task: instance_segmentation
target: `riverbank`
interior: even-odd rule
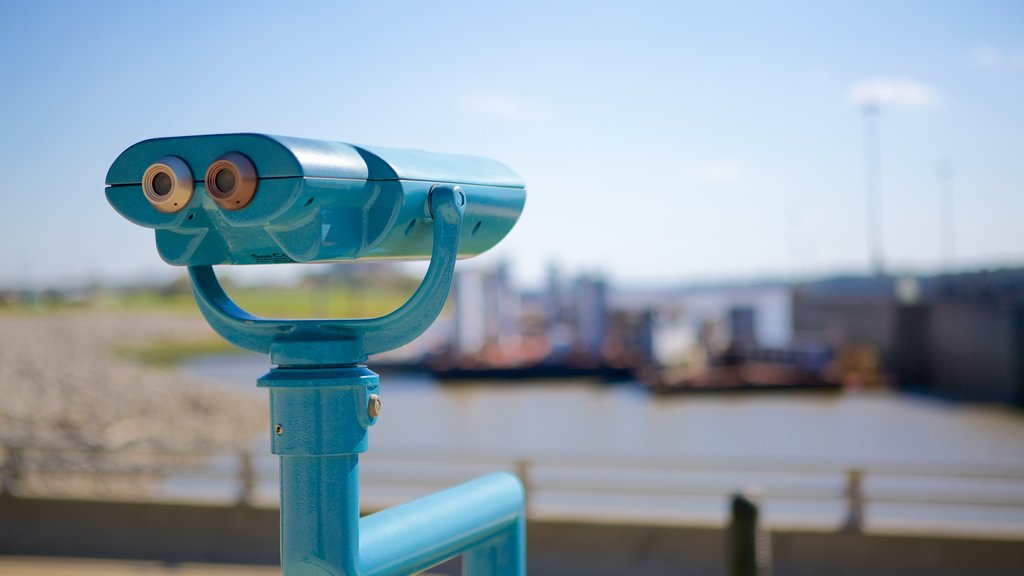
[[[26,447],[21,457],[38,461],[21,463],[17,487],[19,493],[98,497],[144,495],[151,485],[140,477],[92,475],[86,472],[111,466],[131,466],[150,473],[165,465],[181,467],[182,461],[164,462],[146,453],[204,453],[247,448],[266,426],[266,400],[259,396],[213,386],[201,378],[171,369],[159,369],[124,355],[124,350],[158,341],[207,342],[216,336],[199,316],[154,312],[101,312],[71,309],[41,313],[28,312],[0,314],[0,437],[0,447]],[[86,473],[61,475],[35,475],[30,471],[57,458],[63,466]],[[131,452],[131,460],[106,458]]]

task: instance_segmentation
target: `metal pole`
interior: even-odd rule
[[[864,158],[865,182],[866,235],[873,274],[881,276],[884,272],[884,256],[882,232],[882,206],[880,172],[880,150],[879,107],[877,103],[870,102],[864,105],[863,109],[864,125]]]
[[[465,574],[472,576],[525,576],[525,518],[523,485],[512,474],[495,474],[359,519],[358,454],[367,450],[367,431],[381,413],[378,376],[363,366],[276,368],[259,380],[259,386],[271,389],[272,451],[281,457],[281,551],[283,576],[359,575],[364,576],[415,574],[463,553]]]
[[[759,508],[756,495],[735,494],[732,499],[732,519],[728,529],[730,572],[731,576],[769,576],[771,572],[771,550],[770,535],[760,527]]]
[[[23,448],[19,446],[8,445],[4,447],[5,457],[3,469],[3,474],[0,478],[0,494],[14,495],[18,489],[24,466]]]
[[[377,398],[379,380],[376,374],[360,366],[326,368],[314,366],[275,368],[259,379],[258,386],[270,389],[271,432],[271,451],[280,457],[281,535],[282,573],[287,576],[324,575],[359,575],[359,505],[358,454],[367,450],[367,430],[377,418],[368,412],[371,398]]]
[[[238,472],[239,488],[238,504],[245,507],[254,503],[256,484],[254,467],[251,453],[247,450],[241,450],[238,452],[239,468]]]
[[[353,455],[327,457],[280,456],[281,487],[281,550],[282,574],[287,575],[319,575],[334,574],[355,575],[360,573],[358,567],[358,457]]]
[[[955,213],[952,181],[953,175],[953,168],[948,159],[943,159],[938,163],[937,172],[939,183],[940,229],[941,261],[942,271],[947,272],[951,271],[954,266],[955,228],[954,223]]]
[[[864,518],[864,507],[865,501],[863,489],[863,484],[864,470],[854,468],[847,471],[847,482],[845,494],[847,498],[847,512],[843,527],[843,531],[856,532],[860,532],[863,530]]]
[[[525,459],[515,462],[515,474],[518,478],[524,489],[524,515],[528,515],[530,503],[525,498],[530,492],[530,469],[531,465],[529,461]]]
[[[360,524],[360,553],[364,575],[403,575],[416,573],[463,553],[463,574],[470,576],[498,576],[525,575],[525,520],[522,485],[511,474],[499,473],[482,477],[406,504],[388,509],[363,518]]]

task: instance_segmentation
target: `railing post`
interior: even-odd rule
[[[745,494],[735,494],[732,498],[731,510],[732,516],[728,531],[728,545],[731,576],[769,576],[771,572],[771,545],[770,534],[760,526],[758,498],[751,490]]]
[[[18,446],[6,445],[4,449],[5,456],[4,461],[2,478],[0,478],[0,494],[5,494],[14,495],[18,488],[24,466],[24,458],[23,449]]]
[[[237,499],[238,506],[248,506],[253,504],[255,500],[256,481],[252,455],[248,450],[240,450],[238,453],[238,471],[239,493]]]
[[[852,532],[860,532],[863,530],[864,518],[864,509],[865,501],[863,489],[863,484],[864,470],[855,468],[847,471],[846,476],[846,485],[845,494],[847,501],[847,511],[845,520],[842,527],[843,531]]]
[[[529,496],[531,492],[529,479],[530,475],[530,462],[524,459],[516,461],[515,466],[515,473],[524,489],[524,501],[523,505],[524,509],[524,515],[529,516]]]

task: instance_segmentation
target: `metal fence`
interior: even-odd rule
[[[516,473],[527,487],[529,517],[535,518],[639,524],[724,526],[728,522],[730,498],[737,492],[759,495],[766,525],[776,530],[787,527],[932,533],[952,532],[1024,538],[1024,467],[986,463],[967,465],[879,462],[850,466],[783,460],[741,461],[702,459],[671,460],[642,457],[535,456],[506,459],[492,454],[378,451],[367,452],[361,460],[362,506],[371,511],[403,502],[488,472],[502,470]],[[139,500],[228,502],[256,506],[277,505],[277,458],[245,451],[209,454],[133,450],[116,452],[47,449],[23,446],[6,446],[0,472],[0,491],[15,496],[85,497]]]

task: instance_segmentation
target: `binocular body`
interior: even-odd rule
[[[479,255],[500,241],[517,221],[525,202],[525,186],[516,174],[504,165],[485,158],[363,146],[257,134],[230,134],[164,138],[143,141],[126,149],[109,168],[106,181],[108,202],[123,216],[138,225],[155,229],[159,254],[169,264],[186,266],[336,261],[356,259],[425,259],[431,256],[433,232],[429,198],[434,185],[457,185],[465,202],[457,254],[461,258]]]

